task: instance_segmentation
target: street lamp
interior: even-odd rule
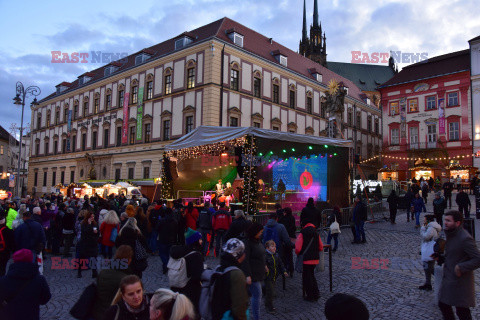
[[[23,121],[25,101],[27,95],[35,97],[31,104],[32,107],[38,105],[37,101],[36,96],[40,95],[41,91],[39,87],[35,86],[30,86],[25,89],[22,82],[16,82],[16,96],[13,100],[15,105],[21,105],[22,107],[21,119],[20,134],[20,138],[19,153],[17,171],[17,181],[15,181],[15,195],[20,198],[20,195],[18,191],[20,177],[21,157],[22,149],[23,127]]]

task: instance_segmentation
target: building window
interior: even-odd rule
[[[278,105],[279,101],[279,85],[275,84],[273,84],[273,103],[277,103]]]
[[[164,120],[163,123],[163,141],[166,141],[170,139],[170,120]]]
[[[117,181],[121,179],[121,169],[117,168],[116,170],[115,168],[115,180]]]
[[[147,81],[147,99],[152,99],[153,97],[153,81],[149,81],[148,83]]]
[[[185,133],[187,134],[193,130],[193,116],[187,116],[186,119],[185,123],[186,121]]]
[[[418,145],[419,139],[419,128],[417,127],[410,127],[409,132],[410,130],[410,143],[412,149],[412,147],[414,148]]]
[[[133,86],[132,89],[132,104],[137,104],[138,100],[138,86]]]
[[[136,132],[135,128],[137,127],[133,126],[131,128],[130,126],[129,142],[129,144],[134,144],[135,142]]]
[[[102,172],[103,178],[107,178],[107,168],[105,167],[103,167]]]
[[[390,105],[390,115],[393,116],[398,115],[399,113],[399,103],[397,102],[391,102]]]
[[[272,129],[276,131],[279,131],[280,130],[278,126],[273,126]]]
[[[172,90],[171,75],[166,75],[165,78],[164,90],[165,94],[166,95],[170,94]]]
[[[55,125],[58,125],[60,122],[60,111],[58,108],[55,113]]]
[[[122,127],[117,127],[116,130],[116,147],[121,146],[122,142],[122,136],[123,134]]]
[[[379,122],[377,118],[374,123],[375,129],[374,127],[375,134],[377,134],[378,136],[379,132]]]
[[[118,94],[119,98],[118,102],[118,106],[116,107],[121,107],[123,106],[124,98],[124,90],[120,90]]]
[[[76,120],[79,118],[79,107],[78,105],[74,105],[73,115],[73,119]]]
[[[111,94],[109,93],[110,94],[106,94],[105,102],[106,106],[106,108],[104,109],[109,110],[111,107],[112,102],[111,98]]]
[[[58,142],[56,139],[54,142],[54,147],[53,154],[56,155],[57,155],[58,151]]]
[[[194,88],[195,86],[195,69],[194,67],[187,69],[187,89]]]
[[[106,148],[108,147],[109,143],[109,129],[104,129],[103,142],[103,147]]]
[[[51,114],[50,110],[47,111],[46,126],[47,128],[50,127]]]
[[[128,179],[134,179],[134,167],[130,167],[129,169],[128,167]]]
[[[66,145],[67,141],[66,139],[62,139],[62,153],[66,153]]]
[[[98,135],[97,131],[93,131],[95,132],[92,132],[92,148],[94,151],[97,147],[97,141]]]
[[[254,77],[254,81],[253,85],[254,89],[254,96],[258,98],[260,98],[261,92],[261,79],[256,77]]]
[[[449,124],[449,140],[452,141],[458,141],[459,139],[459,122],[452,122],[450,123]]]
[[[414,112],[418,112],[418,99],[412,99],[408,101],[408,112],[410,113]]]
[[[87,117],[88,115],[89,110],[87,109],[89,109],[88,102],[84,102],[83,115],[83,117]]]
[[[458,100],[458,92],[452,92],[447,94],[448,100],[448,106],[457,106],[459,105]]]
[[[74,135],[73,134],[71,143],[72,149],[71,148],[72,152],[75,152],[76,150],[76,144],[77,138],[76,140],[76,135]]]
[[[347,112],[347,124],[348,126],[352,126],[353,124],[353,114],[352,110],[349,109]]]
[[[260,128],[261,126],[262,125],[258,122],[254,122],[253,125],[255,128]]]
[[[95,98],[94,101],[94,114],[96,114],[100,111],[99,110],[100,105],[99,107],[100,100],[99,102],[100,98]]]
[[[34,186],[37,186],[38,184],[38,172],[35,172],[34,175]]]
[[[399,145],[399,129],[391,129],[391,145]]]
[[[143,179],[149,179],[150,177],[150,167],[144,167],[143,170]]]
[[[71,183],[73,183],[75,180],[75,172],[76,171],[72,170],[70,175],[71,179]]]
[[[432,125],[427,125],[428,133],[428,142],[435,142],[437,141],[436,132],[436,124],[430,124]]]
[[[145,124],[144,135],[144,141],[145,143],[149,143],[151,140],[151,124]]]
[[[55,186],[56,182],[56,171],[53,171],[52,174],[52,186]]]
[[[290,90],[290,95],[289,104],[290,108],[295,108],[295,90]]]
[[[434,96],[428,96],[430,97],[426,97],[426,110],[432,110],[436,109],[436,97]]]
[[[65,182],[65,171],[61,171],[61,181],[60,181],[63,186]]]
[[[44,171],[43,180],[43,186],[46,187],[47,185],[47,179],[48,175],[47,171]]]
[[[238,118],[236,117],[230,117],[230,127],[238,127]]]
[[[68,114],[69,110],[70,109],[66,108],[64,110],[64,123],[67,123],[68,119]]]
[[[40,143],[41,142],[37,141],[35,147],[35,155],[37,156],[39,155]]]
[[[239,71],[234,69],[231,69],[230,89],[234,90],[238,91],[239,87]]]
[[[326,108],[325,104],[322,103],[321,106],[321,115],[320,113],[321,118],[324,118],[325,120],[326,116]]]
[[[83,133],[81,137],[81,150],[84,151],[86,150],[87,134],[85,133]]]
[[[48,155],[49,151],[49,142],[47,141],[45,141],[45,150],[44,154],[47,155]]]
[[[371,130],[372,122],[371,116],[368,116],[367,119],[367,130],[370,134]]]
[[[361,129],[361,112],[357,112],[356,119],[356,129]]]
[[[307,113],[311,114],[312,112],[312,99],[311,97],[307,97],[306,109]]]

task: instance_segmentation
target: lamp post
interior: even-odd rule
[[[36,98],[41,92],[40,88],[36,86],[30,86],[25,89],[22,82],[16,82],[16,96],[13,100],[15,105],[21,105],[22,107],[21,119],[20,134],[20,140],[18,160],[17,173],[17,177],[15,183],[15,193],[16,197],[21,197],[18,190],[19,186],[21,163],[22,148],[23,126],[23,121],[25,101],[27,95],[35,97],[31,104],[33,106],[39,105]]]

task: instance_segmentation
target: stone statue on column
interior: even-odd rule
[[[329,83],[328,87],[329,89],[326,93],[323,103],[329,116],[329,120],[327,123],[327,136],[334,138],[341,138],[341,131],[343,127],[344,102],[346,94],[346,90],[345,90],[342,82],[338,83],[334,78]]]

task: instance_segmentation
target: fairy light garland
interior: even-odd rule
[[[399,160],[412,161],[423,160],[428,161],[455,160],[463,159],[476,156],[474,155],[476,154],[470,154],[466,155],[460,155],[452,157],[432,157],[426,158],[416,157],[418,158],[412,157],[402,157],[396,156],[382,155],[378,155],[360,162],[362,164],[376,159],[380,157],[380,156],[384,158],[391,159]]]
[[[183,160],[197,158],[207,154],[219,154],[232,147],[240,147],[244,145],[246,140],[246,137],[242,137],[226,141],[219,142],[219,143],[203,145],[171,151],[166,152],[168,158],[174,157],[179,160]]]

